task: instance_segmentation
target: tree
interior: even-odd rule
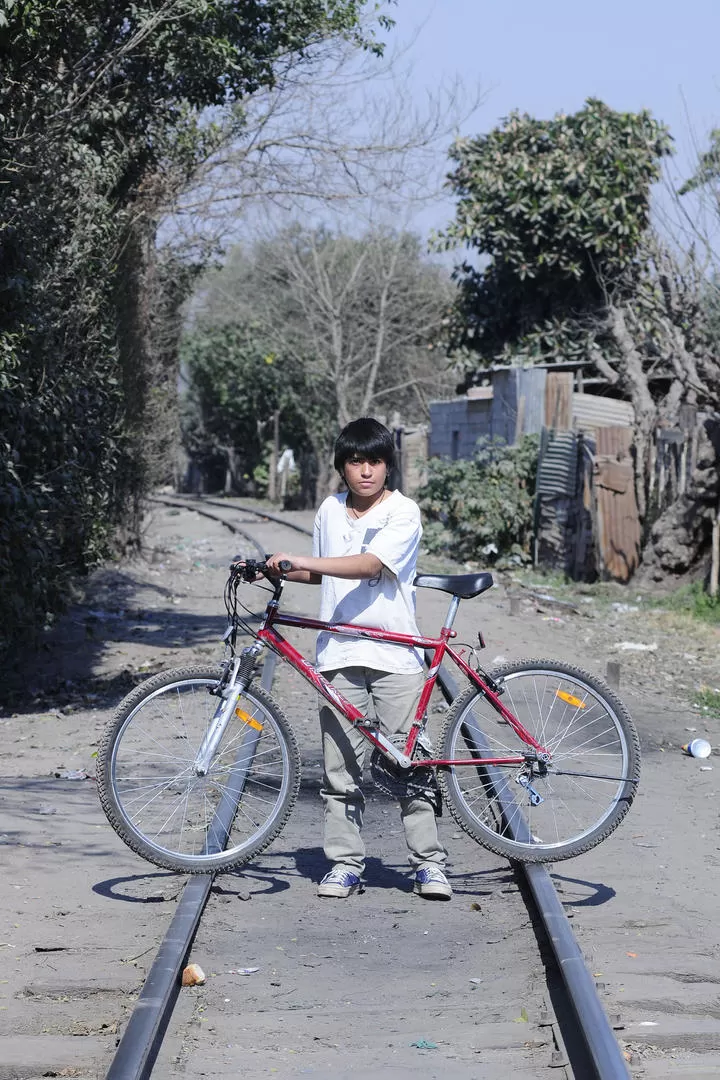
[[[676,254],[665,253],[665,271],[662,276],[661,308],[673,310],[672,356],[673,377],[668,397],[682,398],[704,410],[704,423],[700,430],[691,487],[670,504],[653,524],[645,554],[645,575],[663,580],[670,574],[681,574],[692,568],[710,547],[710,563],[707,585],[711,598],[716,601],[720,588],[720,416],[717,405],[720,394],[720,292],[718,272],[717,226],[720,221],[720,129],[710,132],[709,148],[699,154],[695,173],[674,194],[683,239],[688,252],[682,266]],[[683,196],[694,195],[694,203],[690,211],[683,205]]]
[[[282,0],[157,0],[109,5],[93,0],[0,0],[0,52],[4,75],[0,88],[0,179],[3,257],[0,293],[0,587],[7,602],[0,644],[27,632],[60,606],[71,578],[101,557],[113,527],[132,518],[139,497],[168,464],[162,449],[171,440],[157,430],[175,393],[177,311],[196,268],[157,256],[156,227],[170,200],[217,145],[223,125],[207,119],[207,109],[233,111],[245,96],[271,84],[283,57],[308,53],[333,34],[376,49],[372,31],[360,27],[364,4],[355,0],[302,0],[289,6]]]
[[[203,285],[197,302],[204,320],[218,324],[253,321],[261,332],[267,348],[286,358],[303,377],[295,385],[300,407],[318,463],[318,496],[329,489],[331,449],[339,429],[355,416],[399,411],[407,421],[426,416],[428,394],[440,392],[450,379],[434,345],[452,292],[444,270],[422,257],[419,238],[407,233],[373,228],[358,239],[326,228],[306,229],[296,225],[250,247],[234,249],[223,269]]]
[[[692,177],[685,182],[679,189],[679,195],[702,190],[709,193],[714,203],[716,213],[720,216],[720,129],[714,129],[709,133],[708,148],[699,154],[696,169]]]
[[[334,36],[308,54],[286,56],[277,68],[272,86],[263,87],[242,101],[238,108],[213,117],[214,147],[198,164],[188,185],[181,185],[171,206],[172,230],[191,245],[213,238],[226,248],[244,230],[253,233],[257,206],[263,214],[270,207],[299,218],[314,213],[318,203],[341,208],[352,204],[354,214],[381,206],[387,217],[407,219],[409,207],[438,197],[442,184],[441,165],[448,139],[480,103],[480,92],[469,93],[459,80],[436,87],[419,106],[408,90],[408,72],[402,67],[402,54],[379,57],[356,49],[344,39]]]
[[[302,459],[307,437],[304,414],[299,410],[298,372],[286,358],[267,350],[257,326],[226,323],[219,326],[199,322],[183,339],[181,349],[182,370],[188,382],[184,396],[183,441],[191,461],[206,476],[215,476],[227,490],[254,493],[254,476],[263,465],[273,417],[278,410],[283,417],[283,441]]]
[[[456,140],[449,153],[456,166],[448,181],[458,200],[455,219],[436,242],[446,247],[464,245],[479,257],[479,267],[465,263],[456,270],[459,292],[451,342],[453,349],[462,351],[468,370],[507,360],[550,361],[585,356],[597,316],[605,311],[609,292],[617,300],[632,293],[640,269],[639,250],[649,223],[651,184],[659,177],[660,161],[672,148],[667,131],[647,113],[618,113],[592,98],[580,112],[546,121],[515,113],[486,136]]]
[[[682,408],[713,410],[720,391],[720,363],[717,338],[712,329],[712,306],[707,304],[708,281],[692,250],[673,250],[651,229],[649,192],[672,145],[667,131],[647,113],[616,113],[599,101],[589,100],[579,113],[542,122],[516,113],[486,137],[456,142],[451,153],[457,164],[449,182],[459,198],[455,221],[438,241],[448,246],[464,243],[480,257],[480,265],[458,267],[459,293],[449,339],[469,383],[482,367],[497,361],[526,363],[578,359],[594,366],[614,393],[629,397],[635,408],[634,455],[637,502],[650,546],[673,532],[686,538],[672,548],[672,568],[676,570],[706,548],[710,535],[714,488],[707,483],[708,454],[700,453],[694,492],[667,509],[654,528],[661,507],[654,503],[655,441],[657,428],[679,427]],[[701,160],[696,183],[711,181],[716,164],[713,149]],[[694,520],[692,535],[679,529],[678,519]],[[715,435],[708,429],[710,458]],[[677,546],[685,546],[686,561],[677,553]]]

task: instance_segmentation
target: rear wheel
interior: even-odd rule
[[[193,762],[221,698],[212,693],[221,680],[218,668],[190,667],[158,674],[135,689],[118,707],[99,748],[97,775],[101,803],[112,826],[130,848],[158,866],[177,871],[199,873],[230,869],[247,862],[265,848],[282,829],[297,798],[300,777],[299,754],[294,734],[279,707],[259,686],[242,693],[206,775],[198,777]]]
[[[460,765],[439,769],[438,776],[445,802],[459,825],[482,845],[510,859],[529,862],[549,862],[573,857],[596,846],[618,826],[635,797],[640,770],[639,740],[632,721],[622,702],[602,681],[580,669],[544,660],[531,660],[505,665],[491,674],[504,689],[503,704],[551,755],[549,765]],[[441,756],[446,759],[520,756],[530,749],[477,690],[471,688],[452,703],[441,734]]]

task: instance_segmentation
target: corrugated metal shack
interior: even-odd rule
[[[540,434],[540,444],[535,512],[536,561],[582,580],[600,576],[627,581],[639,562],[640,527],[635,495],[631,452],[634,409],[629,402],[586,391],[581,363],[543,367],[490,369],[484,386],[470,388],[465,398],[431,404],[430,454],[471,459],[478,437],[496,435],[512,445],[522,433]]]
[[[546,370],[538,367],[528,368],[496,368],[488,372],[487,384],[470,388],[465,397],[430,403],[429,455],[448,457],[453,460],[470,459],[473,455],[478,439],[482,437],[497,437],[512,445],[522,434],[539,433],[545,421],[544,397],[546,382]]]

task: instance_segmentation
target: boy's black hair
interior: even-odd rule
[[[335,443],[334,464],[337,471],[342,475],[345,465],[350,458],[355,457],[370,460],[376,459],[385,461],[389,472],[395,464],[395,452],[393,436],[389,430],[377,420],[369,417],[363,417],[349,423],[340,433]]]

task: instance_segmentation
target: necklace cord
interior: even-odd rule
[[[346,505],[352,513],[353,518],[357,520],[366,513],[367,513],[385,500],[387,493],[387,489],[384,487],[380,498],[363,512],[359,513],[355,507],[352,500],[352,492],[348,489],[346,497]]]

